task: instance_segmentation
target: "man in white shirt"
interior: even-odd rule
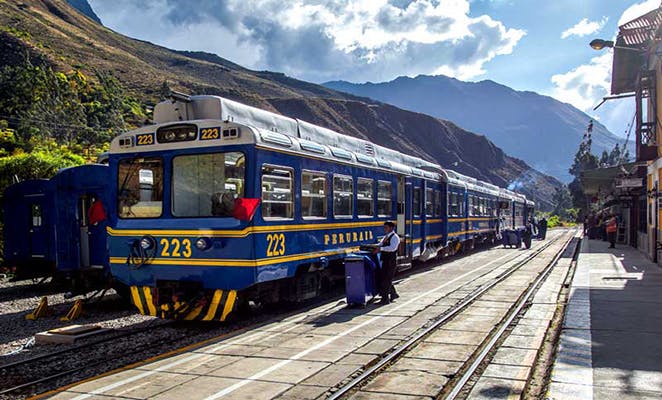
[[[392,283],[396,270],[397,252],[399,248],[400,239],[395,230],[395,224],[388,220],[384,225],[385,235],[379,243],[379,247],[377,251],[381,252],[381,267],[379,285],[381,299],[380,304],[387,304],[399,297]]]

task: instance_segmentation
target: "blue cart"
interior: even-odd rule
[[[377,293],[375,281],[376,261],[371,254],[364,252],[351,254],[346,257],[344,261],[345,267],[345,283],[346,297],[348,306],[354,306],[358,305],[365,307],[367,303],[371,301]]]

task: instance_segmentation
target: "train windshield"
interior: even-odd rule
[[[156,218],[162,215],[163,193],[163,161],[159,158],[134,158],[121,160],[118,167],[118,210],[120,218]]]
[[[245,155],[239,151],[222,153],[187,155],[178,156],[173,159],[172,186],[172,212],[175,217],[233,217],[235,199],[244,197],[245,169]]]

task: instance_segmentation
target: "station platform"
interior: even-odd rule
[[[622,245],[610,250],[607,242],[584,238],[571,288],[557,355],[553,368],[547,399],[662,399],[662,268],[650,261],[636,249]]]

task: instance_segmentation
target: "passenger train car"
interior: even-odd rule
[[[109,169],[106,165],[93,164],[61,169],[50,179],[30,180],[17,183],[7,188],[3,197],[5,266],[14,271],[18,279],[54,276],[58,280],[65,283],[75,292],[79,293],[99,288],[111,282],[106,245],[106,219],[103,205],[109,203],[108,191]]]
[[[251,301],[301,300],[317,296],[323,288],[339,277],[344,256],[380,238],[385,220],[397,221],[397,233],[403,238],[398,259],[401,268],[481,242],[494,241],[502,228],[523,225],[526,199],[520,195],[451,171],[429,162],[317,126],[214,96],[182,96],[156,105],[153,124],[119,136],[112,141],[109,158],[112,181],[116,182],[109,208],[109,254],[113,277],[130,288],[132,301],[142,314],[189,320],[224,320],[238,307]]]

